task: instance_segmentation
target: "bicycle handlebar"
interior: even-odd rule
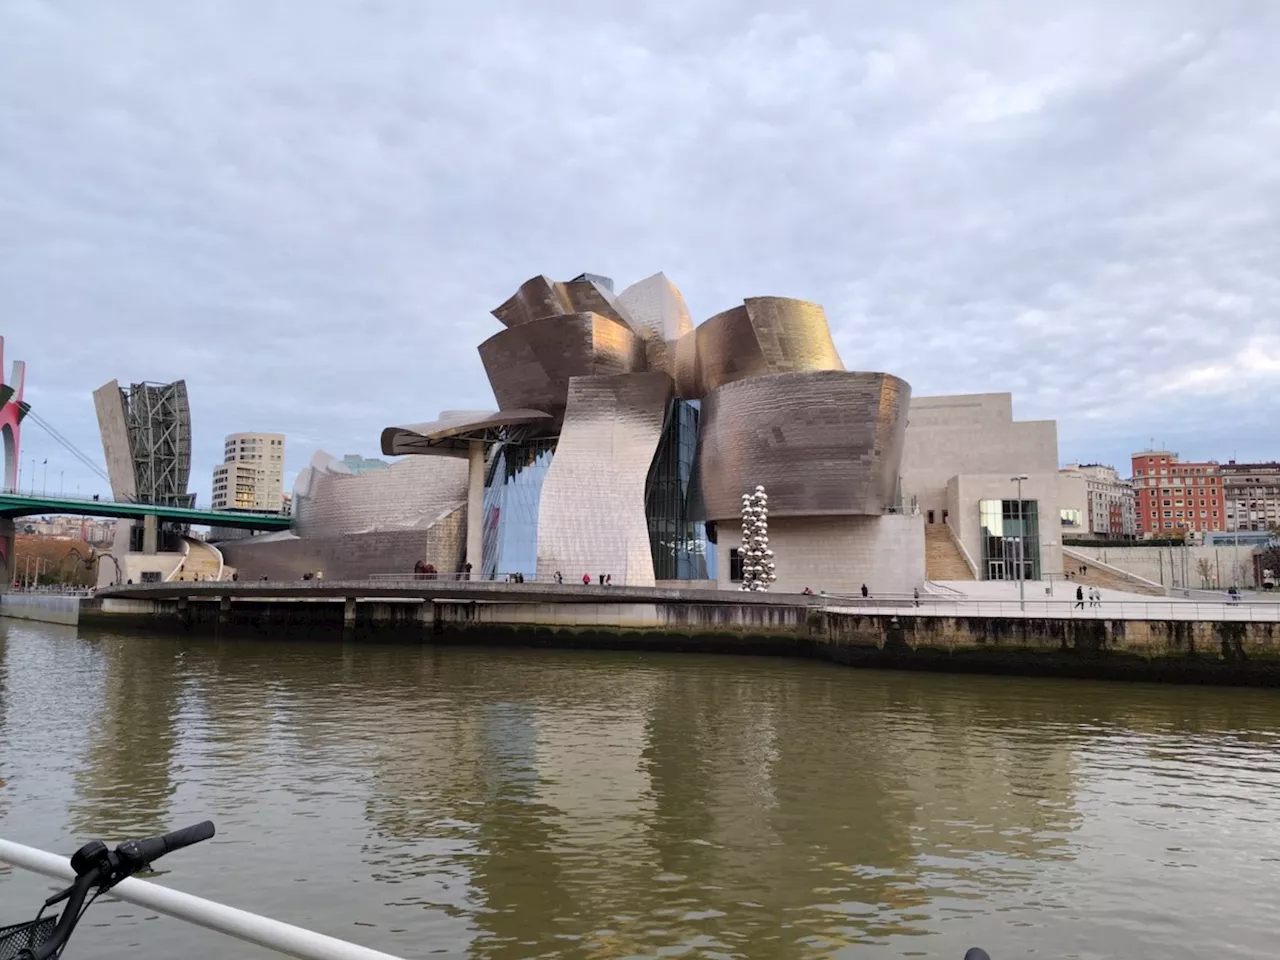
[[[86,844],[70,859],[77,876],[71,887],[46,901],[46,907],[65,899],[66,903],[55,928],[47,940],[37,946],[20,952],[15,960],[49,960],[62,950],[78,922],[84,902],[90,891],[104,892],[166,854],[213,837],[216,829],[210,820],[157,837],[126,841],[118,845],[115,851],[109,851],[99,840]]]
[[[171,852],[213,837],[215,833],[214,823],[207,821],[160,836],[146,839],[126,841],[117,847],[117,855],[138,869]]]

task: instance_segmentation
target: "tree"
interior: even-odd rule
[[[1201,578],[1203,589],[1208,589],[1211,587],[1214,573],[1213,564],[1208,558],[1203,557],[1196,561],[1196,573]]]
[[[1264,588],[1268,582],[1280,584],[1280,543],[1274,542],[1259,550],[1259,563],[1262,573]]]

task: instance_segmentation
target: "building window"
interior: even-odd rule
[[[1165,518],[1169,518],[1172,516],[1172,512],[1170,510],[1166,510],[1162,513]]]
[[[984,579],[997,580],[1027,579],[1037,581],[1040,577],[1040,549],[1038,525],[1038,500],[981,500],[979,506],[983,556],[981,572]]]
[[[730,578],[731,582],[741,582],[743,579],[743,559],[738,548],[730,548]]]
[[[1078,509],[1066,508],[1060,508],[1060,520],[1063,527],[1079,527],[1081,523],[1081,513]]]

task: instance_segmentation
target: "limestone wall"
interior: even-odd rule
[[[873,594],[910,594],[925,581],[924,516],[896,515],[874,516],[769,517],[770,547],[774,550],[778,579],[773,589],[778,593],[801,593],[806,586],[817,592],[855,594],[865,583]],[[720,526],[717,546],[720,589],[734,590],[739,585],[731,581],[730,551],[740,546],[740,529],[727,523]]]

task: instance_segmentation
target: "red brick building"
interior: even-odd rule
[[[1200,533],[1227,530],[1223,488],[1222,468],[1217,462],[1185,463],[1179,461],[1177,454],[1167,451],[1146,451],[1132,455],[1132,479],[1136,500],[1136,524],[1138,535],[1147,538],[1168,536],[1177,531]]]

